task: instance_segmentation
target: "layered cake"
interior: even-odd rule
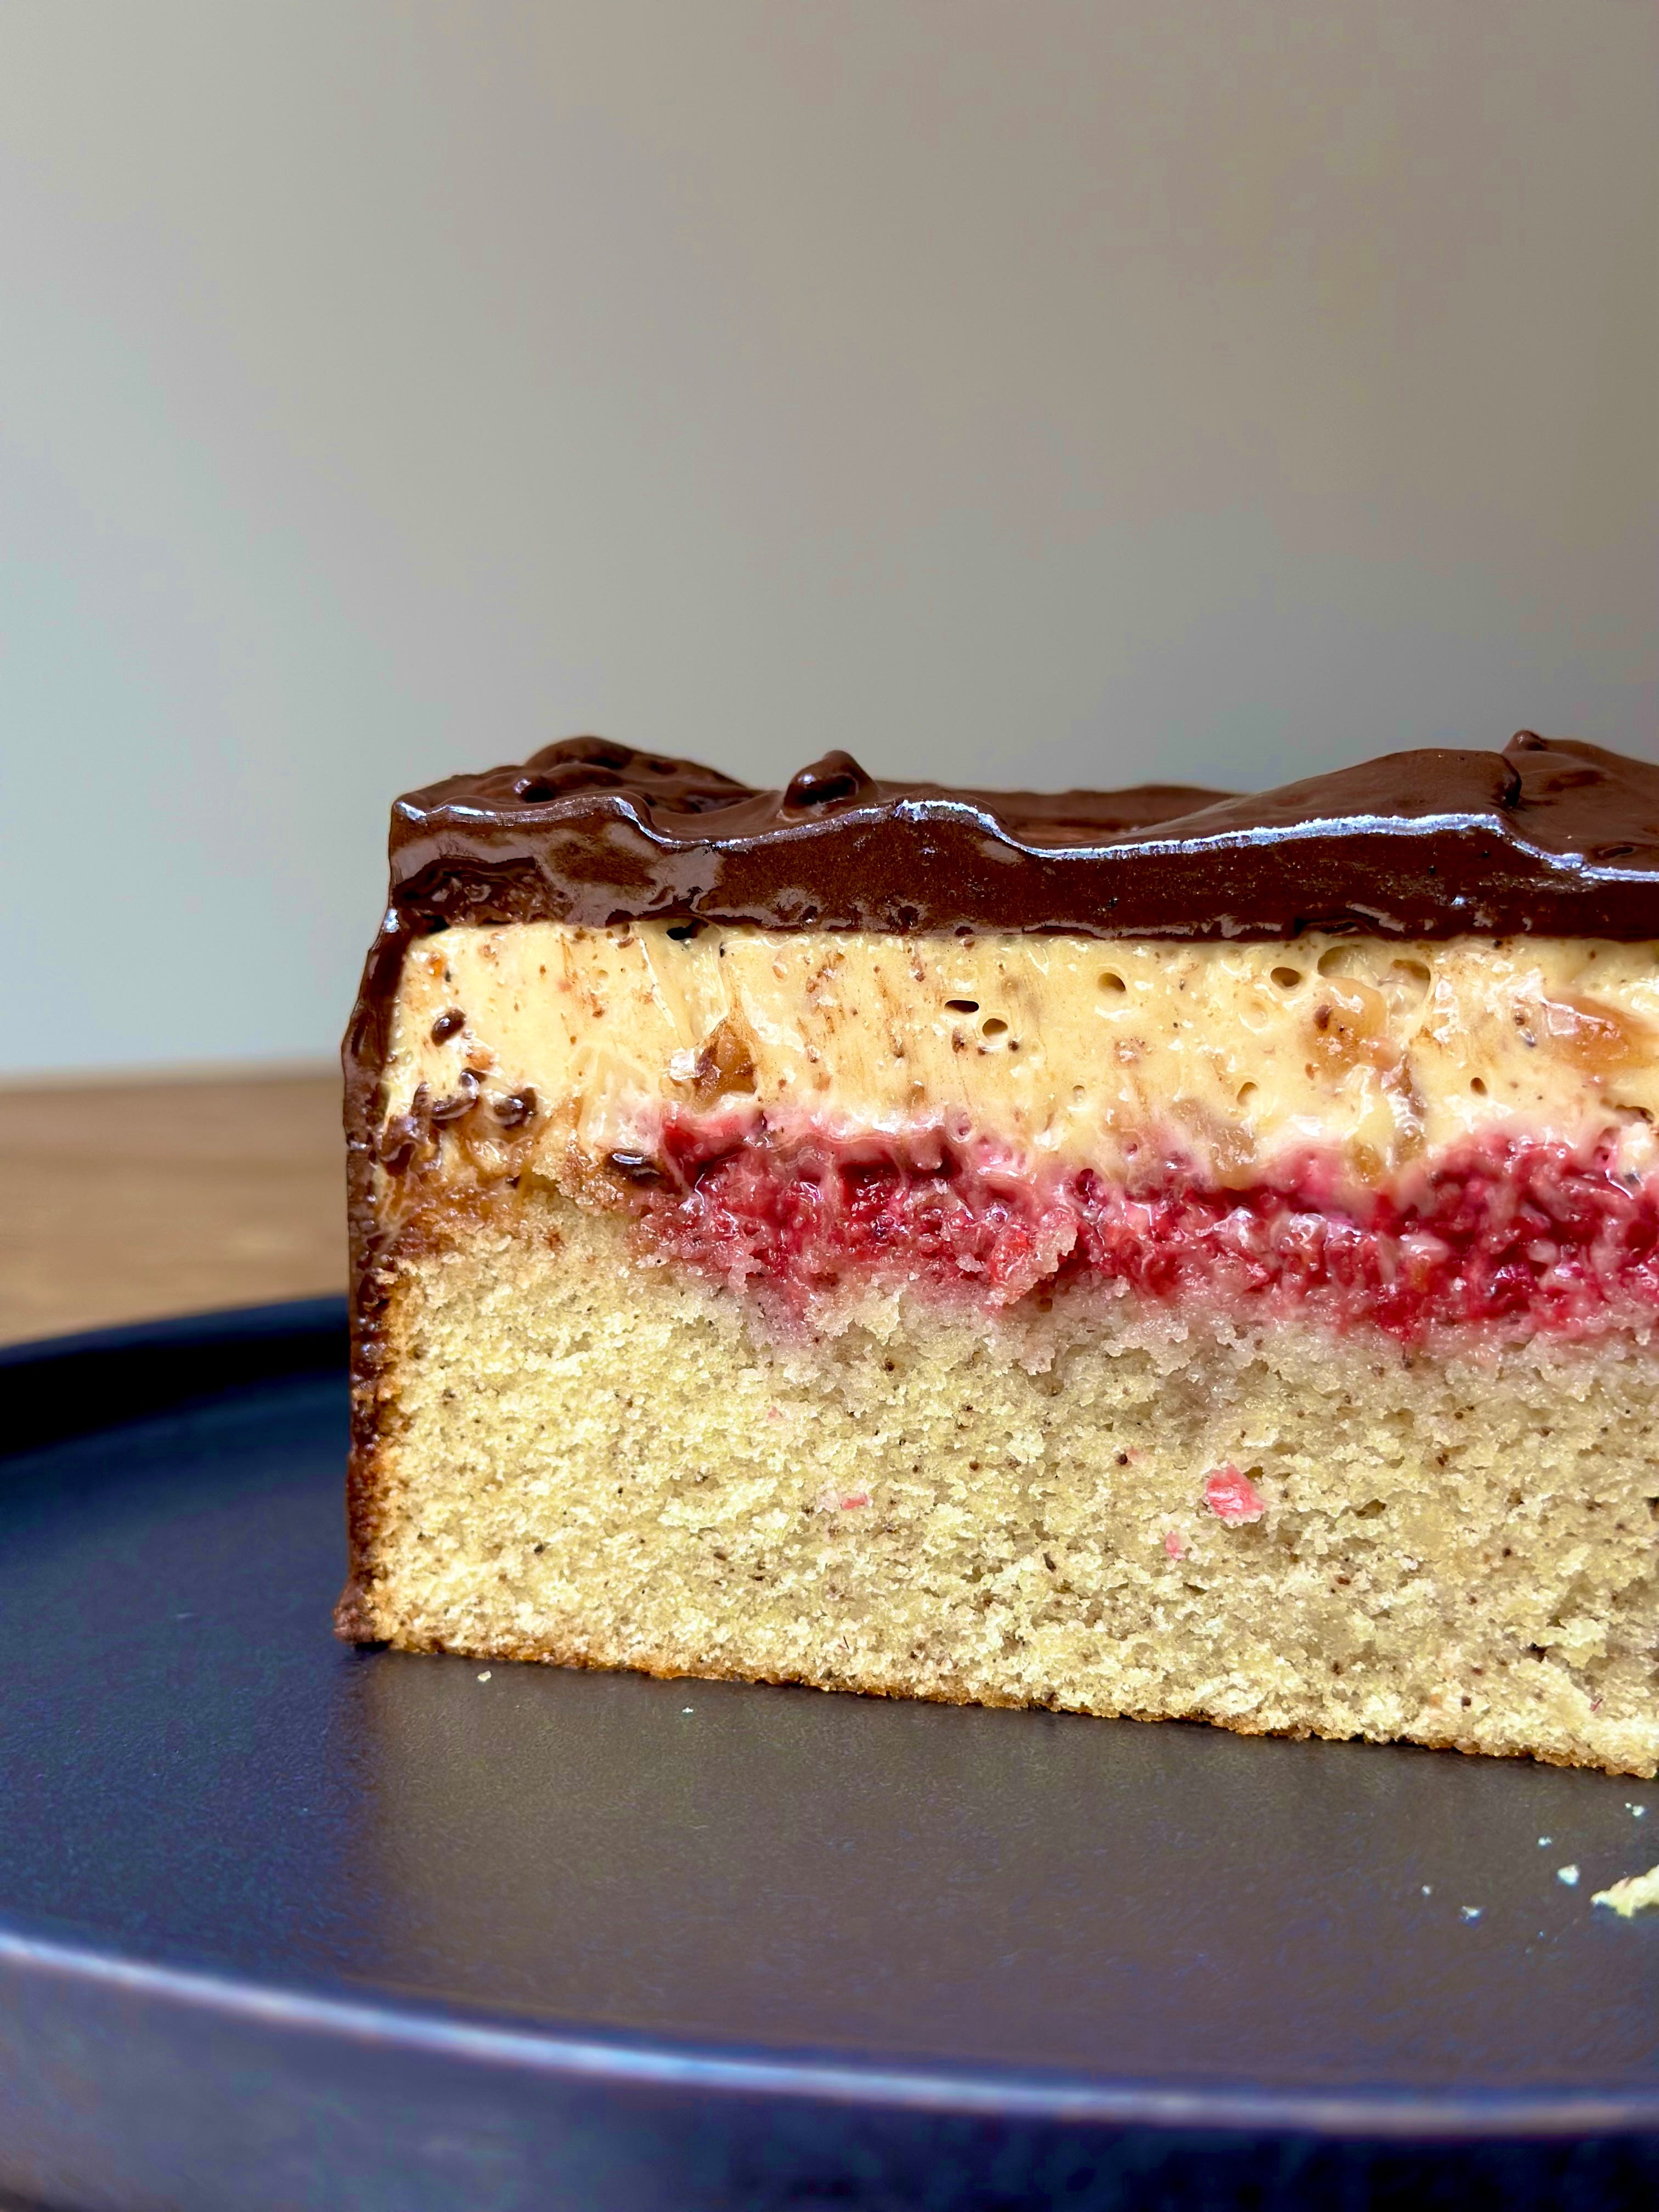
[[[1583,744],[1522,734],[1502,752],[1419,750],[1246,799],[1170,787],[1032,797],[879,782],[835,753],[775,792],[589,738],[412,794],[393,811],[391,899],[346,1044],[355,1280],[351,1568],[340,1632],[405,1648],[1218,1723],[1245,1731],[1398,1739],[1653,1775],[1659,1753],[1659,770]]]

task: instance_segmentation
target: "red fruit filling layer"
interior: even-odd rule
[[[1369,1323],[1408,1342],[1442,1325],[1505,1324],[1509,1333],[1573,1335],[1651,1317],[1659,1306],[1659,1189],[1616,1171],[1610,1142],[1587,1148],[1501,1135],[1419,1167],[1392,1190],[1361,1194],[1342,1181],[1335,1160],[1308,1155],[1247,1188],[1218,1188],[1166,1163],[1156,1176],[1126,1186],[1088,1170],[1030,1173],[997,1166],[989,1147],[927,1132],[905,1139],[778,1134],[760,1122],[672,1116],[655,1156],[614,1155],[648,1236],[673,1259],[729,1287],[763,1290],[799,1312],[825,1291],[871,1279],[966,1292],[992,1306],[1085,1281],[1124,1287],[1158,1302],[1204,1300],[1244,1316],[1310,1311],[1339,1328]]]

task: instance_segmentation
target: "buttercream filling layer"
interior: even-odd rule
[[[1337,1154],[1352,1181],[1377,1187],[1419,1160],[1504,1133],[1583,1147],[1613,1137],[1621,1170],[1659,1170],[1659,959],[1654,946],[1571,939],[1458,939],[1417,944],[1310,934],[1279,944],[1207,945],[1007,935],[959,939],[637,924],[599,930],[537,922],[453,927],[412,945],[403,965],[384,1075],[383,1127],[416,1108],[459,1118],[476,1097],[502,1114],[520,1158],[551,1165],[572,1143],[594,1158],[647,1145],[665,1114],[744,1103],[773,1120],[902,1138],[928,1127],[995,1141],[1032,1169],[1054,1162],[1129,1181],[1160,1151],[1222,1187],[1270,1180],[1311,1148]]]

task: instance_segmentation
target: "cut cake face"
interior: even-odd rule
[[[1392,1737],[1653,1773],[1659,1752],[1653,1540],[1659,1504],[1659,772],[1586,747],[1522,737],[1503,754],[1412,753],[1248,800],[1165,787],[1037,798],[878,784],[839,754],[763,794],[697,768],[585,739],[403,800],[393,816],[392,901],[347,1044],[356,1284],[352,1573],[341,1632],[427,1649],[1227,1723],[1242,1730]]]

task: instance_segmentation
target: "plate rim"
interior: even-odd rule
[[[1215,2134],[1294,2135],[1377,2142],[1522,2142],[1659,2134],[1659,2089],[1607,2092],[1486,2090],[1318,2090],[1227,2081],[1176,2089],[1123,2075],[1098,2080],[872,2053],[868,2057],[809,2049],[769,2053],[741,2045],[567,2027],[519,2026],[455,2004],[304,1987],[209,1966],[169,1966],[118,1948],[32,1930],[26,1917],[0,1912],[0,1992],[51,1985],[143,2000],[264,2032],[277,2042],[316,2038],[602,2090],[650,2090],[698,2098],[781,2100],[869,2112]]]

